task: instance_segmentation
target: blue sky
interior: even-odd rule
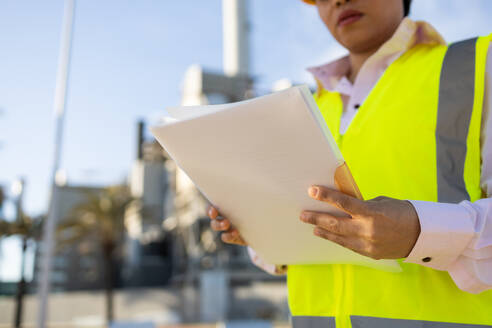
[[[135,156],[136,119],[157,117],[165,107],[179,104],[181,84],[184,72],[189,65],[197,63],[209,69],[220,71],[222,66],[222,39],[221,0],[172,1],[168,0],[78,0],[75,24],[62,164],[67,173],[69,183],[82,184],[106,184],[118,182],[124,179]],[[53,102],[63,10],[63,0],[2,0],[0,7],[0,109],[0,183],[8,183],[20,176],[26,177],[27,183],[25,206],[30,215],[43,212],[47,206],[54,137]],[[321,63],[343,55],[343,50],[332,39],[320,21],[314,8],[302,4],[300,0],[250,0],[251,22],[252,74],[256,77],[259,89],[268,90],[274,81],[283,78],[312,83],[310,76],[303,70],[307,66]],[[492,32],[492,0],[415,0],[411,18],[430,21],[450,41]],[[18,274],[18,240],[12,238],[3,242],[0,257],[0,279],[15,279]]]

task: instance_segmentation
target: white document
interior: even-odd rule
[[[299,221],[300,213],[304,210],[323,211],[337,213],[336,209],[327,204],[311,199],[307,193],[309,186],[316,184],[336,188],[334,177],[335,169],[344,163],[342,156],[307,86],[300,86],[251,100],[225,105],[171,108],[166,109],[175,120],[151,128],[152,133],[176,163],[192,180],[209,201],[216,206],[225,217],[229,218],[250,246],[266,261],[273,264],[320,264],[333,263],[356,264],[392,271],[399,271],[398,262],[391,260],[373,260],[313,235],[313,226]]]

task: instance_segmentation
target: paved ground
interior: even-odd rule
[[[152,323],[158,326],[196,328],[215,328],[217,325],[182,325],[183,312],[189,313],[199,308],[198,301],[199,297],[194,290],[183,293],[175,290],[157,289],[131,289],[118,291],[115,295],[115,318],[122,323],[128,322]],[[288,312],[285,283],[257,283],[250,286],[236,287],[231,293],[229,315],[231,320],[246,319],[259,319],[280,323],[274,325],[281,327],[288,326]],[[101,290],[97,292],[77,292],[52,294],[50,298],[49,319],[51,327],[73,328],[78,327],[104,327],[104,294]],[[0,297],[0,327],[10,327],[13,321],[14,301],[12,297]],[[34,327],[37,314],[37,300],[36,295],[28,295],[25,300],[25,309],[23,319],[25,328]],[[188,311],[183,311],[185,306]],[[150,326],[141,325],[145,328]]]

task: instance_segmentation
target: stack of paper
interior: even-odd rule
[[[389,270],[399,270],[396,261],[376,261],[360,255],[313,235],[313,226],[300,222],[299,217],[302,210],[311,210],[337,213],[336,209],[324,203],[311,199],[307,193],[308,187],[314,184],[337,188],[334,178],[337,168],[344,164],[343,158],[307,86],[301,86],[247,101],[225,105],[171,108],[167,110],[175,120],[152,128],[152,133],[177,164],[192,180],[209,201],[217,207],[221,213],[231,221],[251,247],[266,261],[275,264],[303,264],[344,263],[359,264]]]

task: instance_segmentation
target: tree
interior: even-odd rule
[[[16,302],[14,321],[14,327],[21,327],[21,321],[24,295],[26,291],[25,270],[25,261],[29,238],[30,239],[39,237],[39,234],[42,218],[34,219],[27,215],[26,215],[22,209],[21,200],[22,196],[20,194],[15,202],[16,202],[16,221],[7,221],[3,216],[2,207],[6,199],[5,194],[2,188],[0,188],[0,238],[4,237],[17,236],[21,238],[22,242],[21,276],[17,285]]]
[[[86,201],[74,207],[66,218],[62,219],[57,228],[57,237],[60,247],[77,242],[94,235],[101,249],[104,261],[104,280],[106,299],[106,317],[108,324],[112,322],[114,317],[113,312],[114,263],[116,248],[120,244],[124,231],[124,214],[129,204],[135,201],[131,196],[127,186],[114,186],[105,188],[100,193],[88,192]]]
[[[22,251],[21,274],[17,289],[16,300],[16,307],[14,327],[21,327],[23,303],[24,296],[26,292],[25,269],[25,261],[28,244],[28,239],[39,237],[40,225],[42,220],[38,219],[34,220],[28,216],[19,207],[17,216],[17,220],[10,225],[10,235],[16,235],[22,238]]]

